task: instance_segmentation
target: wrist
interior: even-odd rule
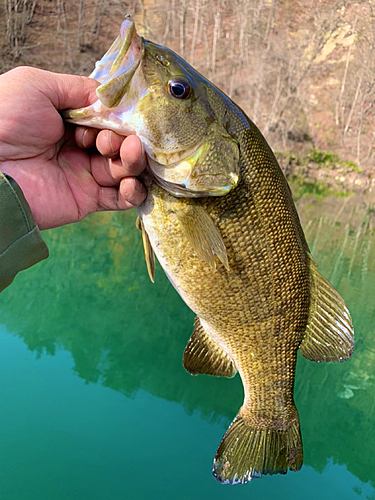
[[[2,165],[0,162],[0,170],[8,180],[17,195],[27,207],[28,214],[32,219],[35,225],[37,225],[39,229],[44,229],[41,224],[40,218],[40,214],[38,210],[38,201],[41,195],[38,188],[38,182],[35,182],[35,175],[34,173],[30,179],[30,173],[26,172],[15,162],[14,166],[5,162]]]

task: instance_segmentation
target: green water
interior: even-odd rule
[[[369,203],[355,196],[344,198],[300,198],[298,206],[309,243],[322,272],[344,296],[351,311],[356,331],[356,353],[350,361],[342,364],[315,364],[299,356],[296,383],[296,401],[300,414],[305,456],[301,472],[258,479],[244,486],[219,485],[211,476],[211,466],[216,447],[242,402],[242,387],[238,377],[232,380],[189,376],[181,365],[182,352],[192,329],[193,317],[158,267],[155,286],[149,282],[143,260],[139,232],[133,227],[135,214],[98,214],[78,224],[45,233],[51,255],[48,260],[19,275],[13,285],[1,295],[0,354],[0,500],[225,499],[375,499],[375,369],[375,252],[374,215]]]

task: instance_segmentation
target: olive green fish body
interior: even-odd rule
[[[148,154],[149,167],[146,179],[149,195],[139,209],[138,227],[142,232],[146,263],[150,278],[154,281],[154,253],[184,302],[196,313],[194,330],[184,352],[183,363],[189,373],[231,377],[238,371],[244,386],[244,403],[220,444],[215,456],[213,474],[222,483],[243,483],[262,474],[286,473],[288,469],[297,470],[302,466],[302,447],[298,414],[293,399],[293,391],[297,349],[307,358],[316,361],[341,361],[350,357],[353,349],[353,329],[349,313],[343,300],[333,287],[320,275],[310,255],[289,188],[273,154],[259,130],[230,99],[172,51],[144,40],[137,35],[133,24],[128,18],[122,26],[120,35],[96,67],[92,75],[100,81],[97,93],[99,100],[90,107],[64,112],[64,118],[74,123],[139,135]]]
[[[238,132],[241,154],[241,180],[237,188],[224,197],[188,200],[188,207],[193,204],[203,207],[219,230],[227,250],[229,271],[219,262],[215,271],[197,256],[186,237],[176,214],[187,208],[185,200],[175,198],[156,185],[149,188],[149,197],[139,211],[157,257],[170,279],[189,307],[197,314],[206,332],[218,343],[234,362],[244,384],[245,400],[239,414],[251,425],[259,429],[286,429],[299,420],[293,401],[293,393],[296,353],[305,331],[310,303],[309,264],[306,245],[286,182],[273,156],[261,135],[252,124],[246,129]],[[298,468],[301,464],[290,462],[290,468]],[[296,454],[301,460],[301,451],[297,450]]]

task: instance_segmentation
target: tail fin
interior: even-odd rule
[[[288,469],[295,471],[301,469],[303,458],[302,443],[299,425],[298,415],[287,428],[256,428],[248,423],[245,418],[238,414],[227,431],[219,446],[214,459],[213,474],[217,480],[224,484],[233,484],[246,483],[254,477],[259,477],[263,474],[286,474]]]

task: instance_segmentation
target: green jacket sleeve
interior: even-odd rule
[[[27,268],[48,257],[48,249],[40,234],[39,230],[34,220],[30,209],[19,186],[11,177],[5,175],[0,172],[0,292],[10,284],[18,272]]]

